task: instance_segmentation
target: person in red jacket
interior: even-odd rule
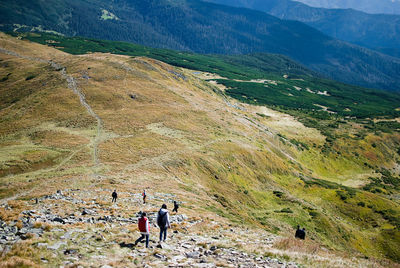
[[[135,246],[145,238],[146,240],[146,248],[148,248],[149,244],[149,232],[150,230],[149,225],[149,221],[147,217],[145,216],[147,215],[146,212],[143,212],[140,217],[138,223],[139,230],[142,236],[135,241]]]
[[[146,196],[147,198],[146,192],[144,189],[142,194],[143,200],[144,205],[146,202]]]

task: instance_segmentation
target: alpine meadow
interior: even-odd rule
[[[311,7],[294,1],[152,0],[94,0],[0,1],[0,164],[0,267],[372,267],[400,267],[400,60],[397,56],[397,15],[364,13],[360,11]],[[380,32],[376,26],[384,22],[395,26]],[[339,33],[358,36],[351,40],[342,38]],[[378,33],[388,38],[380,40]]]

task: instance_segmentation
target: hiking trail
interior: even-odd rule
[[[101,118],[94,112],[92,108],[88,103],[84,94],[79,88],[77,84],[76,80],[73,76],[68,74],[66,70],[66,67],[59,64],[51,60],[45,60],[40,58],[21,55],[13,51],[10,51],[0,47],[0,53],[1,53],[28,60],[33,61],[49,64],[55,71],[60,71],[62,76],[67,82],[68,87],[79,97],[80,102],[85,108],[90,115],[96,120],[97,124],[96,131],[96,135],[93,141],[93,161],[96,166],[100,163],[99,159],[98,154],[99,149],[98,149],[101,138],[102,133],[102,129],[103,123]]]

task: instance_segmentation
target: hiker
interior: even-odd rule
[[[147,197],[146,192],[144,189],[142,194],[143,200],[144,205],[146,202],[146,195]]]
[[[305,240],[306,232],[304,227],[301,231],[300,237],[299,238],[303,240]]]
[[[143,212],[140,217],[138,223],[138,227],[141,234],[141,237],[136,240],[134,244],[135,244],[135,246],[145,238],[146,240],[146,248],[148,248],[149,244],[149,220],[148,220],[146,212]]]
[[[300,226],[298,224],[297,229],[295,233],[295,238],[301,239],[304,240],[305,238],[305,228],[301,229],[300,230]]]
[[[116,202],[117,198],[117,193],[115,189],[112,194],[112,202]]]
[[[174,202],[174,207],[172,211],[173,212],[179,213],[178,212],[178,210],[179,206],[177,202],[175,200]]]
[[[170,224],[169,218],[169,214],[167,209],[167,205],[165,204],[164,203],[158,213],[157,218],[157,225],[159,226],[160,230],[160,238],[159,243],[161,243],[161,241],[165,241],[167,236],[167,229],[171,227]]]
[[[300,238],[300,234],[301,232],[300,227],[298,224],[297,227],[295,234],[295,238]]]

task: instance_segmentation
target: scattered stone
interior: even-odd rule
[[[58,222],[64,224],[65,224],[65,222],[62,218],[58,217],[55,217],[55,219],[54,217],[52,221],[54,222]]]
[[[187,243],[186,244],[182,244],[181,247],[188,249],[192,247],[192,245]]]
[[[62,246],[66,245],[66,243],[64,242],[56,242],[56,243],[50,246],[47,246],[47,249],[53,250],[57,250]]]
[[[188,258],[198,259],[200,256],[200,252],[195,251],[193,252],[189,252],[185,253]]]
[[[95,214],[95,212],[86,208],[84,208],[82,212],[82,215],[91,215]]]
[[[64,255],[69,255],[76,254],[78,251],[74,249],[67,249],[64,251]]]
[[[163,260],[167,260],[167,257],[164,255],[157,253],[156,253],[152,256],[156,256],[155,257],[160,259]]]

